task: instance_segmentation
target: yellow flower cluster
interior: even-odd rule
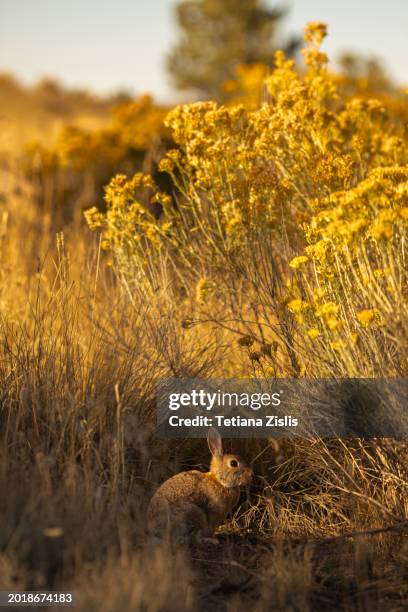
[[[99,198],[103,188],[115,173],[120,172],[132,173],[146,167],[146,162],[150,161],[149,171],[156,165],[154,155],[160,156],[168,146],[169,135],[163,121],[169,109],[156,105],[150,96],[145,95],[133,101],[125,103],[113,108],[111,122],[105,127],[97,129],[66,125],[59,132],[55,144],[47,147],[34,143],[27,146],[22,162],[22,166],[26,177],[31,183],[37,194],[39,202],[52,196],[52,205],[55,212],[65,212],[65,222],[83,202]]]
[[[134,155],[137,151],[143,152],[147,150],[156,136],[166,137],[166,132],[163,121],[167,113],[166,109],[156,106],[150,96],[144,95],[134,101],[120,105],[113,110],[112,122],[109,127],[93,131],[78,127],[66,126],[60,133],[54,150],[60,161],[60,165],[78,170],[92,171],[107,165],[112,168],[112,171],[130,157],[132,150]]]
[[[132,275],[136,265],[141,267],[152,265],[167,241],[171,246],[172,230],[172,224],[163,217],[160,224],[152,212],[152,204],[159,202],[164,211],[171,205],[171,198],[166,194],[161,194],[157,189],[151,177],[142,173],[136,173],[129,181],[125,175],[116,175],[105,189],[106,213],[101,213],[94,206],[83,214],[91,230],[102,229],[103,233],[103,240],[101,244],[103,249],[111,249],[123,274],[130,270]]]
[[[224,89],[230,100],[230,104],[243,104],[247,109],[256,110],[262,104],[266,102],[268,97],[265,85],[265,80],[269,73],[269,69],[266,65],[259,63],[254,64],[239,64],[235,69],[234,79],[233,78],[224,83]]]
[[[372,323],[374,322],[376,318],[379,318],[379,313],[377,309],[363,309],[357,313],[357,318],[360,323],[363,327],[367,327]]]
[[[408,217],[408,101],[378,100],[356,94],[345,94],[340,79],[328,71],[327,58],[320,47],[327,33],[326,25],[314,22],[306,28],[304,53],[306,69],[302,74],[280,51],[276,54],[275,69],[264,79],[262,101],[244,95],[267,74],[259,67],[237,69],[237,82],[225,85],[243,103],[220,106],[211,101],[178,106],[168,114],[165,122],[176,146],[161,160],[159,170],[170,175],[176,196],[174,203],[140,175],[128,180],[121,176],[113,180],[106,190],[107,211],[103,223],[106,241],[116,249],[140,265],[165,252],[166,263],[195,295],[197,304],[207,303],[211,296],[214,278],[219,280],[231,320],[250,319],[261,325],[284,329],[283,345],[290,348],[290,317],[298,324],[297,332],[316,345],[324,345],[339,357],[360,351],[360,338],[372,334],[370,351],[384,330],[383,342],[392,343],[406,308],[406,245]],[[100,227],[101,219],[92,208],[87,217],[91,227]],[[152,197],[162,208],[158,219],[149,208]],[[298,372],[293,351],[287,353],[294,370]],[[271,344],[261,333],[262,344]],[[349,371],[355,371],[348,360]]]
[[[196,298],[198,302],[202,304],[206,302],[208,297],[214,292],[215,286],[213,282],[208,280],[204,278],[200,278],[197,284],[196,289]]]

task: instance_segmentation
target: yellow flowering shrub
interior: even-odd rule
[[[393,354],[392,363],[393,367],[388,373],[403,375],[406,367],[408,304],[407,288],[408,284],[406,241],[408,236],[407,210],[408,198],[408,166],[379,167],[369,172],[367,177],[351,189],[333,193],[329,196],[312,202],[313,214],[309,222],[304,225],[308,245],[304,249],[310,265],[309,275],[298,276],[297,283],[308,297],[308,321],[302,321],[306,334],[312,337],[306,327],[320,323],[321,336],[347,365],[347,372],[359,373],[358,362],[370,352],[371,363],[376,363],[379,371],[381,364],[386,371],[388,358]],[[363,344],[356,341],[363,331],[367,341]],[[319,294],[313,293],[317,283]]]
[[[267,90],[265,84],[265,80],[270,71],[269,67],[261,63],[254,64],[239,64],[235,69],[233,78],[225,82],[224,88],[229,100],[229,104],[242,104],[248,109],[254,110],[267,100]]]
[[[382,368],[388,373],[401,373],[406,366],[406,335],[400,329],[407,308],[406,255],[408,151],[407,124],[390,106],[366,96],[342,94],[338,78],[327,70],[328,59],[320,48],[326,34],[326,25],[314,22],[306,28],[304,56],[306,70],[301,72],[278,51],[273,72],[265,78],[263,104],[245,98],[244,103],[219,106],[212,101],[178,106],[168,114],[165,122],[176,145],[160,162],[159,169],[172,178],[174,198],[165,197],[149,183],[152,194],[141,203],[134,191],[140,188],[141,176],[127,180],[122,176],[113,179],[106,192],[107,209],[103,223],[104,234],[117,256],[118,270],[139,276],[142,269],[146,275],[144,281],[154,289],[158,282],[152,261],[166,271],[166,281],[178,288],[173,295],[180,305],[193,296],[191,320],[213,321],[258,343],[252,352],[264,373],[299,375],[303,373],[349,375],[372,375]],[[240,82],[226,84],[239,99]],[[151,204],[159,203],[160,215],[152,215]],[[256,82],[263,70],[253,67],[252,76]],[[241,82],[250,74],[241,67]],[[276,342],[276,351],[261,351]],[[363,351],[370,356],[361,367]],[[101,219],[93,212],[89,221]]]
[[[22,165],[25,175],[36,190],[39,203],[46,198],[51,198],[50,208],[57,212],[63,209],[71,216],[77,208],[81,208],[86,204],[102,195],[102,188],[116,172],[132,173],[141,170],[145,165],[151,170],[170,143],[169,133],[164,124],[164,119],[168,111],[165,107],[157,106],[149,95],[143,95],[136,100],[119,105],[113,109],[111,122],[107,127],[94,130],[90,130],[77,126],[66,125],[61,128],[54,146],[47,148],[33,142],[27,146]]]
[[[156,138],[167,138],[167,132],[163,122],[168,109],[156,106],[150,95],[144,95],[136,100],[119,105],[113,109],[111,125],[103,129],[92,131],[77,127],[66,126],[61,130],[56,145],[56,150],[62,166],[73,168],[79,170],[96,172],[98,167],[109,166],[111,173],[119,165],[145,152]]]

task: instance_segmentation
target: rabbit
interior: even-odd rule
[[[147,513],[148,529],[152,537],[157,540],[166,535],[182,543],[191,543],[195,541],[207,541],[217,544],[217,540],[213,538],[214,531],[225,519],[239,501],[240,493],[240,487],[248,485],[252,479],[253,471],[246,461],[237,455],[223,453],[222,440],[218,430],[210,428],[207,439],[212,456],[210,470],[205,473],[195,470],[182,472],[172,477],[163,483],[154,494],[149,504]]]

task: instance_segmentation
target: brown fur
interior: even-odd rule
[[[151,534],[159,537],[167,534],[176,538],[190,540],[195,537],[211,537],[217,527],[222,523],[238,502],[240,494],[240,486],[248,484],[252,476],[252,470],[245,461],[236,455],[224,455],[222,451],[222,444],[218,432],[210,431],[208,440],[212,456],[210,472],[204,473],[195,470],[180,473],[172,477],[163,483],[156,492],[150,502],[148,510],[148,526]],[[231,467],[231,461],[237,463],[236,467]]]

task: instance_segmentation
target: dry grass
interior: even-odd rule
[[[172,293],[168,268],[160,259],[143,260],[155,286],[146,291],[137,273],[119,278],[107,264],[111,256],[102,251],[100,238],[82,226],[82,209],[97,192],[87,185],[93,171],[85,166],[78,174],[80,190],[70,192],[71,171],[61,175],[59,166],[42,182],[25,181],[10,151],[30,136],[51,140],[61,121],[103,125],[112,102],[89,99],[82,94],[67,95],[49,85],[29,92],[7,78],[0,79],[5,109],[0,108],[0,126],[6,126],[1,138],[0,180],[0,589],[70,589],[76,592],[79,612],[208,610],[237,611],[403,610],[408,607],[408,453],[406,443],[394,440],[226,440],[225,445],[252,459],[256,476],[232,518],[218,530],[219,545],[177,551],[166,544],[153,546],[146,537],[145,509],[157,485],[181,469],[206,469],[210,457],[203,440],[168,440],[155,437],[155,384],[164,376],[206,377],[316,375],[303,353],[318,369],[326,362],[331,376],[399,374],[406,365],[406,337],[402,296],[406,290],[403,281],[395,301],[402,309],[389,308],[389,328],[394,336],[377,342],[376,336],[352,351],[356,361],[345,364],[323,346],[313,352],[295,330],[291,315],[277,306],[275,257],[259,223],[248,241],[248,248],[235,269],[221,262],[223,293],[197,306],[193,299]],[[187,289],[194,295],[196,281],[206,280],[205,260],[212,269],[214,252],[188,230],[187,246],[196,249]],[[258,361],[253,346],[238,346],[236,333],[257,338],[256,346],[270,348]],[[405,279],[405,251],[397,259],[402,265],[395,278]],[[349,295],[356,300],[367,290],[361,286]],[[237,271],[249,280],[251,300]],[[281,343],[276,353],[270,350],[276,337]],[[349,303],[350,312],[361,305]]]
[[[24,190],[9,197],[1,237],[1,264],[0,377],[1,381],[0,496],[0,586],[4,589],[73,589],[78,595],[78,610],[247,610],[249,605],[255,610],[375,609],[402,610],[408,603],[408,558],[405,520],[408,500],[406,445],[392,441],[284,441],[277,443],[255,440],[227,442],[254,460],[257,477],[231,521],[220,530],[220,546],[185,551],[151,546],[145,536],[145,508],[155,485],[180,469],[206,466],[209,455],[202,440],[174,441],[156,439],[154,432],[154,391],[157,378],[167,375],[220,375],[242,359],[242,353],[230,348],[225,352],[228,336],[207,337],[204,327],[183,332],[174,313],[135,294],[130,301],[102,257],[97,241],[92,243],[81,227],[68,227],[65,238],[49,236],[47,216],[39,219]]]

